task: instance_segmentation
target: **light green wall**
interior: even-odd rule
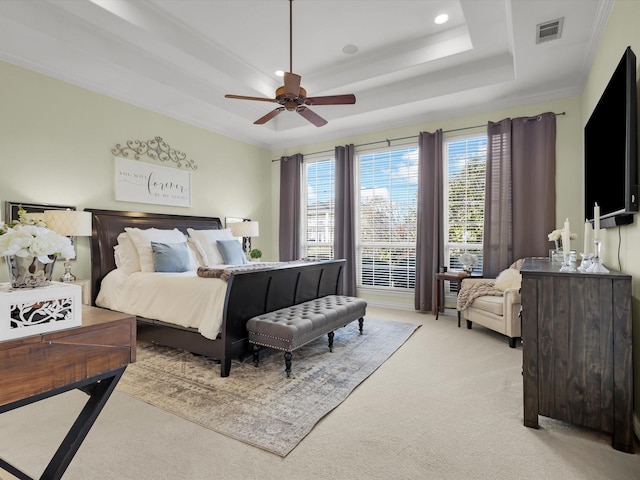
[[[580,97],[569,97],[558,100],[543,102],[506,109],[425,123],[397,129],[376,132],[351,138],[343,138],[330,142],[311,144],[287,150],[274,152],[273,159],[299,152],[304,154],[328,150],[332,150],[335,145],[356,144],[365,144],[382,140],[416,136],[422,131],[434,131],[440,127],[445,131],[480,125],[486,125],[488,121],[497,121],[508,117],[531,116],[550,111],[556,113],[565,112],[565,115],[557,117],[557,178],[564,180],[557,187],[557,196],[556,217],[558,227],[562,227],[565,218],[569,218],[575,232],[580,236],[575,242],[582,242],[583,227],[584,222],[582,201],[582,129],[581,125],[582,117]],[[358,293],[375,304],[413,308],[413,297],[404,295],[374,294],[369,291]],[[272,205],[278,205],[279,185],[279,162],[272,163]],[[478,129],[446,133],[445,136],[465,134],[476,131],[482,132],[487,130],[482,127]],[[272,224],[278,225],[278,211],[275,207],[272,213]],[[277,246],[278,232],[274,228],[272,242]]]
[[[0,61],[0,196],[4,220],[4,201],[56,204],[75,206],[79,209],[94,208],[208,216],[251,218],[260,221],[261,236],[253,240],[254,246],[261,248],[267,259],[274,259],[277,252],[268,241],[272,235],[270,220],[271,189],[268,180],[270,173],[270,155],[267,151],[169,118]],[[186,208],[114,201],[114,162],[111,149],[130,140],[149,140],[159,135],[172,147],[184,152],[198,164],[198,170],[192,172],[192,207]],[[90,278],[90,255],[88,238],[79,238],[78,257],[71,269],[80,278]],[[0,266],[0,281],[7,281],[6,267]],[[63,273],[60,261],[54,275]]]
[[[586,124],[610,77],[615,69],[627,46],[631,46],[636,56],[640,56],[640,31],[637,26],[640,18],[640,3],[636,0],[616,0],[603,37],[596,54],[590,74],[582,96],[583,113],[582,125]],[[615,269],[619,269],[633,276],[632,286],[634,349],[635,433],[640,437],[640,248],[640,215],[636,215],[633,224],[618,228],[607,229],[603,231],[603,256],[605,265]],[[618,255],[621,260],[618,266]],[[639,73],[640,66],[636,65]]]

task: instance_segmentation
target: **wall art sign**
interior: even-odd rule
[[[191,207],[191,172],[159,166],[139,161],[130,160],[114,156],[115,164],[115,200],[120,201],[187,207]]]

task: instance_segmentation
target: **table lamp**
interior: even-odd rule
[[[243,237],[243,247],[248,259],[251,248],[251,237],[259,237],[259,222],[255,221],[243,221],[229,224],[229,227],[233,236],[236,237]]]
[[[92,232],[92,220],[90,212],[69,210],[48,210],[44,212],[44,221],[49,229],[61,235],[70,237],[83,236],[91,236]],[[70,259],[66,257],[64,265],[65,271],[61,279],[62,282],[72,282],[77,279],[71,272],[71,268]]]

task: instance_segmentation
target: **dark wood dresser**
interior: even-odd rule
[[[613,271],[608,274],[560,273],[560,264],[538,259],[526,259],[521,269],[524,411],[524,425],[538,429],[538,414],[612,434],[612,448],[630,453],[634,452],[631,286],[631,276]]]

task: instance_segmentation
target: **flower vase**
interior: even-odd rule
[[[5,256],[11,285],[14,288],[28,288],[41,287],[49,285],[51,280],[56,259],[56,255],[49,255],[50,263],[43,263],[36,257],[27,256],[23,257],[13,255],[9,256]]]
[[[564,256],[561,241],[557,240],[554,240],[555,244],[555,249],[549,250],[549,258],[551,262],[558,262],[562,263],[564,260]]]

